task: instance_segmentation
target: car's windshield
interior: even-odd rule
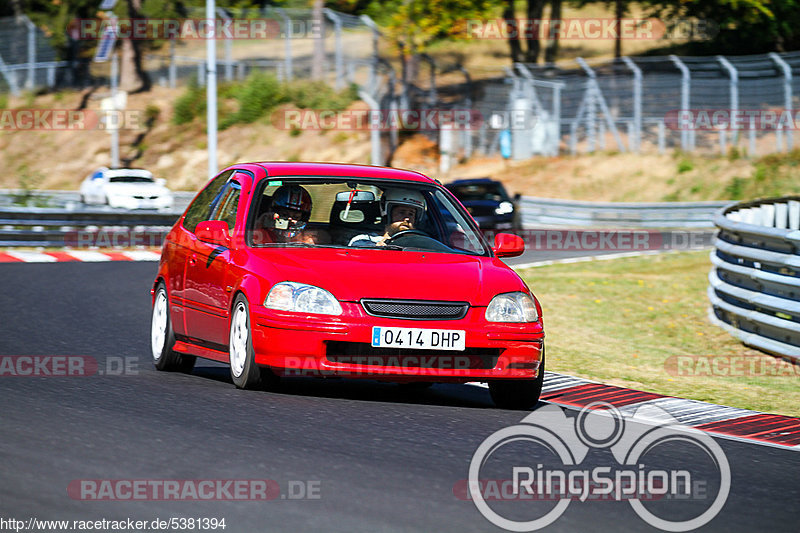
[[[136,176],[113,176],[109,178],[109,182],[139,183],[151,183],[155,181],[152,177]]]
[[[479,183],[475,184],[451,185],[447,187],[462,201],[495,201],[499,202],[508,200],[508,195],[499,183]]]
[[[489,255],[489,249],[479,231],[447,193],[437,187],[418,183],[357,178],[299,177],[265,180],[256,187],[248,220],[247,232],[249,245],[257,247],[330,247],[384,251],[388,250],[423,251],[477,255]]]

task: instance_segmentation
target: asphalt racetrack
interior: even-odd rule
[[[466,385],[439,385],[420,391],[369,381],[290,378],[278,392],[241,391],[232,386],[226,366],[200,359],[192,375],[156,372],[149,360],[150,292],[156,262],[0,264],[3,279],[0,356],[83,356],[97,365],[93,375],[64,377],[0,376],[0,528],[9,529],[7,519],[136,520],[225,519],[225,532],[284,531],[376,532],[381,531],[502,531],[483,516],[463,491],[473,454],[484,439],[530,414],[493,408],[487,389]],[[800,524],[800,452],[714,437],[731,466],[730,493],[719,514],[698,531],[743,532],[797,532]],[[119,498],[113,501],[93,501],[99,485],[104,480],[141,480],[159,483],[168,480],[267,480],[271,498],[242,501],[225,495],[213,501]],[[545,531],[657,531],[625,501],[574,501]],[[714,479],[716,471],[706,454],[677,444],[662,450],[660,461],[692,471],[696,479]],[[535,468],[545,453],[521,446],[505,449],[505,459]],[[529,520],[532,504],[518,501],[496,504],[508,516]],[[591,450],[581,467],[608,466],[614,461],[607,450]],[[668,516],[687,515],[709,502],[685,502]],[[534,412],[548,407],[541,401]]]

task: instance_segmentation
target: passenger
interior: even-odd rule
[[[308,244],[317,244],[325,240],[321,232],[306,229],[312,210],[312,202],[311,197],[307,190],[301,186],[292,184],[279,187],[272,196],[269,210],[260,216],[256,223],[256,228],[264,231],[258,233],[263,237],[259,240],[268,243],[283,243],[300,242]]]

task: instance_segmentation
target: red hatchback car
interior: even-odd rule
[[[270,387],[282,376],[334,376],[418,383],[487,381],[494,403],[503,408],[531,408],[540,396],[544,372],[544,335],[540,304],[520,277],[499,259],[522,254],[525,244],[517,235],[497,234],[493,247],[486,243],[476,223],[452,194],[438,182],[416,172],[379,167],[339,164],[268,162],[233,165],[209,181],[167,235],[154,285],[151,342],[155,366],[160,370],[191,371],[197,356],[229,364],[232,380],[238,388]]]

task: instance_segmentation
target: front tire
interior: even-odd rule
[[[535,406],[538,401],[542,391],[545,368],[544,352],[542,357],[538,372],[538,376],[534,379],[512,380],[498,380],[489,382],[489,391],[492,399],[497,407],[502,409],[519,410],[528,410]]]
[[[248,301],[244,295],[238,294],[235,299],[232,307],[229,346],[230,368],[231,378],[236,387],[242,389],[250,389],[267,388],[275,385],[279,379],[267,368],[261,368],[256,364],[251,331]]]
[[[195,356],[178,353],[173,350],[176,341],[169,313],[169,304],[167,292],[163,283],[159,283],[156,290],[151,321],[151,346],[154,365],[160,371],[177,371],[187,373],[191,372],[196,360]]]

